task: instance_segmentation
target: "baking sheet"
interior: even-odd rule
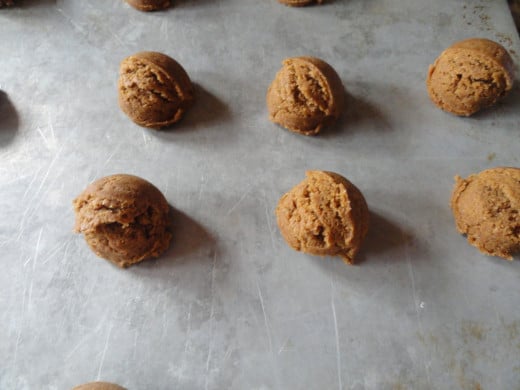
[[[25,1],[23,7],[0,11],[0,186],[2,270],[0,274],[0,389],[64,389],[96,379],[116,382],[130,389],[518,389],[520,385],[520,264],[483,256],[456,232],[448,204],[455,173],[463,176],[494,166],[519,166],[519,87],[497,107],[467,119],[441,112],[430,103],[423,83],[429,63],[453,41],[479,35],[502,43],[519,63],[520,44],[505,1],[335,0],[325,5],[298,9],[285,7],[272,0],[178,1],[170,11],[148,14],[137,12],[121,1],[72,0],[64,1]],[[81,236],[73,234],[72,200],[91,180],[114,173],[131,173],[145,178],[161,189],[176,212],[173,244],[163,257],[122,271],[92,254]],[[303,179],[306,169],[332,170],[346,176],[363,191],[372,213],[372,225],[357,266],[346,266],[338,259],[307,256],[288,249],[277,230],[274,209],[280,196]],[[336,126],[313,138],[290,133],[268,122],[264,93],[285,57],[310,54],[326,60],[337,70],[348,92],[346,112]],[[196,84],[197,103],[178,126],[160,133],[135,126],[118,108],[116,85],[120,60],[142,49],[162,51],[180,61]]]

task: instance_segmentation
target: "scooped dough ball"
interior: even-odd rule
[[[78,386],[75,387],[71,390],[126,390],[126,389],[116,384],[105,382],[91,382]]]
[[[73,202],[76,219],[75,226],[75,231],[83,234],[91,249],[99,256],[111,261],[117,265],[123,268],[151,257],[157,257],[167,249],[171,239],[168,203],[161,192],[154,185],[143,179],[135,176],[123,174],[118,174],[111,176],[103,177],[89,185]]]
[[[454,177],[456,182],[451,199],[451,207],[455,218],[456,226],[459,232],[466,235],[468,242],[476,247],[482,252],[486,254],[512,260],[512,255],[520,251],[520,168],[500,167],[486,170],[463,179],[458,176]]]
[[[171,0],[126,0],[128,4],[137,9],[141,11],[154,11],[168,8],[171,4]]]
[[[157,129],[169,126],[181,119],[186,111],[191,107],[194,100],[193,86],[189,77],[183,67],[173,59],[161,53],[155,52],[140,52],[124,59],[120,66],[120,74],[118,86],[119,90],[119,104],[122,110],[138,125]]]
[[[323,0],[277,0],[281,3],[290,6],[294,6],[296,7],[310,5],[315,3],[320,4],[324,3],[323,2]]]
[[[512,58],[504,47],[497,43],[486,39],[473,38],[456,43],[441,53],[429,70],[426,82],[430,98],[441,109],[460,116],[469,116],[482,109],[492,106],[512,89],[514,78],[514,66]]]
[[[16,1],[14,0],[0,0],[0,8],[7,7],[9,7],[15,5]]]
[[[267,92],[267,104],[270,120],[292,131],[306,135],[315,135],[324,127],[333,123],[340,117],[344,100],[344,88],[338,75],[331,66],[318,58],[310,57],[295,57],[284,59],[282,68],[276,75]]]
[[[323,171],[308,171],[303,181],[281,197],[276,210],[277,222],[282,235],[288,244],[295,250],[315,255],[321,255],[340,256],[345,262],[352,264],[357,253],[367,233],[369,224],[369,213],[367,204],[361,192],[348,180],[336,173]]]

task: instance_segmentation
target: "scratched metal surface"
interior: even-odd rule
[[[0,11],[0,202],[0,251],[0,389],[65,389],[95,379],[117,382],[129,389],[512,389],[520,389],[520,265],[481,255],[456,233],[448,205],[454,174],[466,175],[497,165],[519,166],[519,88],[495,109],[469,119],[454,117],[433,107],[426,94],[424,80],[428,65],[452,41],[478,35],[504,43],[518,64],[519,42],[505,1],[392,0],[334,1],[327,5],[303,9],[286,8],[273,0],[179,1],[169,12],[139,14],[120,0],[26,1],[21,8]],[[161,258],[123,271],[92,255],[81,236],[74,235],[71,201],[93,179],[119,172],[141,175],[161,189],[176,212],[174,245]],[[364,192],[372,212],[372,225],[358,265],[350,268],[337,259],[312,257],[289,250],[277,231],[273,210],[279,197],[303,178],[305,169],[331,169],[348,177]],[[349,92],[347,111],[338,125],[314,139],[292,134],[268,123],[264,100],[266,89],[284,57],[307,54],[323,58],[335,67]],[[116,84],[119,61],[139,50],[160,50],[179,60],[196,83],[198,102],[181,123],[170,131],[156,132],[136,127],[118,110]]]

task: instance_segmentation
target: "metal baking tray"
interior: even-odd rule
[[[166,12],[140,13],[121,1],[84,0],[26,1],[20,7],[0,10],[0,187],[2,268],[0,274],[0,389],[65,389],[93,380],[113,381],[131,389],[518,389],[520,385],[520,264],[482,255],[457,233],[448,204],[455,174],[465,176],[493,166],[520,166],[520,95],[518,87],[496,107],[469,118],[456,117],[438,109],[429,101],[424,82],[429,64],[452,42],[469,37],[485,37],[502,43],[519,63],[520,44],[506,1],[334,0],[318,7],[288,8],[273,0],[179,0]],[[94,179],[114,173],[129,173],[145,178],[162,190],[175,212],[174,242],[163,257],[123,270],[93,255],[81,236],[73,234],[72,200]],[[308,256],[289,249],[278,232],[273,211],[280,196],[303,179],[306,169],[334,170],[351,180],[364,193],[371,211],[371,228],[356,266],[347,266],[339,259]],[[303,137],[269,123],[265,103],[266,90],[285,57],[311,55],[324,59],[336,69],[348,91],[346,110],[339,123],[316,137]],[[122,113],[117,104],[118,65],[123,58],[141,50],[161,51],[181,62],[196,85],[197,103],[180,123],[168,130],[154,131],[137,127]]]

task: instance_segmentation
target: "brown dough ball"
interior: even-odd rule
[[[169,219],[169,206],[162,193],[153,185],[144,179],[132,175],[119,174],[100,178],[89,185],[73,202],[76,219],[74,232],[83,233],[88,244],[97,255],[111,261],[117,265],[123,268],[151,257],[157,257],[168,248],[171,237]]]
[[[318,58],[310,57],[295,57],[284,59],[282,68],[276,75],[267,92],[267,104],[270,120],[292,131],[306,135],[315,135],[325,126],[332,124],[339,118],[343,106],[344,96],[344,88],[338,75],[331,66]]]
[[[296,7],[310,5],[314,3],[321,4],[323,3],[323,0],[277,0],[281,3],[290,6],[294,6]]]
[[[306,179],[282,196],[276,209],[277,222],[282,235],[288,244],[295,250],[315,255],[341,256],[346,263],[352,264],[357,253],[367,233],[369,224],[369,213],[367,204],[361,192],[348,180],[336,173],[323,171],[306,171]]]
[[[126,389],[116,384],[105,382],[91,382],[85,384],[74,387],[72,390],[126,390]]]
[[[459,232],[466,235],[468,242],[476,247],[482,252],[486,254],[512,260],[512,255],[520,251],[520,168],[500,167],[486,170],[463,179],[458,176],[454,177],[456,182],[451,199],[451,207],[455,218],[456,226]]]
[[[170,125],[180,120],[186,111],[192,104],[194,100],[193,86],[189,77],[181,65],[171,58],[161,53],[155,52],[140,52],[124,59],[120,66],[120,76],[118,85],[119,93],[119,104],[122,110],[136,123],[141,126],[159,129]]]
[[[429,70],[426,82],[430,98],[439,108],[459,116],[469,116],[482,109],[492,106],[512,89],[514,78],[514,67],[512,58],[504,47],[497,43],[486,39],[473,38],[456,43],[441,53]]]
[[[168,8],[171,4],[171,0],[126,0],[127,3],[133,7],[141,11],[154,11]]]
[[[15,0],[0,0],[0,8],[5,7],[9,7],[15,5]]]

